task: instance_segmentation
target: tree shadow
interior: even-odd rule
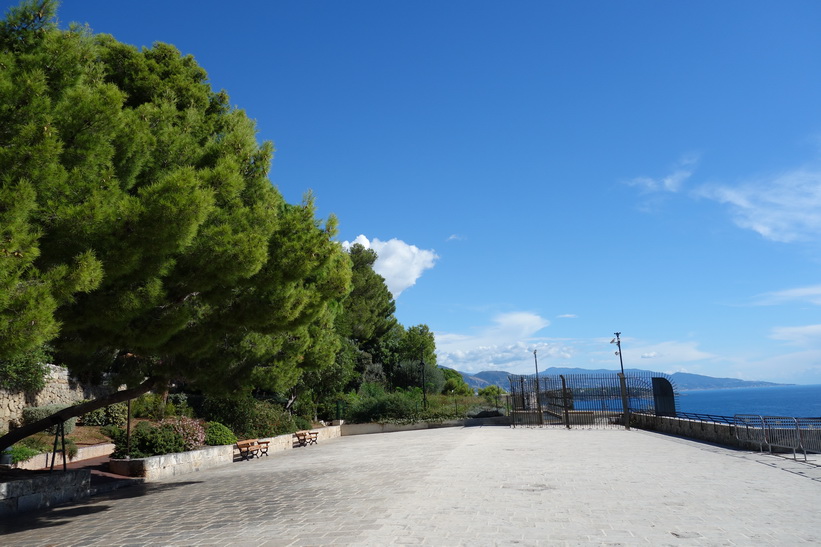
[[[201,483],[203,481],[186,481],[170,483],[147,483],[137,484],[57,506],[52,508],[40,509],[16,515],[8,516],[0,519],[0,535],[7,535],[37,529],[61,526],[67,524],[73,520],[87,515],[102,514],[114,508],[114,504],[108,504],[104,502],[140,497],[178,488]]]

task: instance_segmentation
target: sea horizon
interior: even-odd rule
[[[731,416],[738,414],[755,414],[771,416],[810,417],[821,417],[821,384],[789,384],[787,385],[687,390],[679,390],[676,398],[678,411],[682,412]]]

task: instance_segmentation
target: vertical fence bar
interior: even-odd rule
[[[566,429],[570,429],[568,397],[566,382],[564,375],[560,375],[561,383],[562,403],[564,424]]]

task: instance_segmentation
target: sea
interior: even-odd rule
[[[762,387],[682,391],[677,394],[676,401],[678,411],[682,412],[730,416],[737,414],[755,414],[767,416],[808,417],[821,417],[821,385],[786,385]]]

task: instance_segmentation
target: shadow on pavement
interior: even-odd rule
[[[199,484],[204,481],[186,481],[184,482],[164,483],[160,484],[152,483],[143,483],[101,494],[75,502],[58,506],[54,508],[35,511],[0,519],[0,535],[6,535],[38,528],[44,528],[60,526],[69,523],[75,518],[87,515],[98,514],[103,514],[113,507],[104,502],[138,497],[191,485]]]

